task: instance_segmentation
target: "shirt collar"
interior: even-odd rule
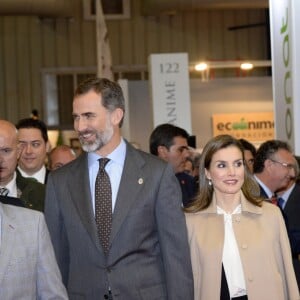
[[[281,195],[280,198],[284,199],[285,203],[287,201],[296,184],[295,182],[294,184]]]
[[[123,138],[121,138],[121,142],[120,143],[107,157],[108,158],[115,163],[120,165],[123,166],[124,164],[126,152],[126,144]],[[101,156],[94,152],[89,152],[88,155],[88,166],[90,167],[100,159],[98,158],[102,158]]]
[[[9,183],[2,187],[6,187],[9,191],[9,192],[8,196],[15,197],[17,197],[17,192],[16,177],[16,173],[15,171],[12,179]]]
[[[254,176],[255,179],[263,189],[267,195],[269,197],[267,198],[272,198],[273,194],[271,190],[255,175]]]
[[[242,191],[241,192],[241,212],[247,212],[257,214],[261,214],[262,212],[262,208],[253,204],[247,200]],[[205,209],[199,212],[206,213],[217,213],[217,210],[216,197],[214,192],[212,201],[208,208]]]
[[[18,169],[23,177],[28,178],[34,178],[39,182],[43,184],[45,183],[46,171],[46,167],[43,165],[41,169],[32,175],[28,174],[18,166]]]

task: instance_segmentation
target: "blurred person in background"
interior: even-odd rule
[[[239,140],[243,147],[244,151],[245,162],[251,173],[253,173],[253,166],[256,153],[256,149],[254,145],[248,141],[244,139],[239,139]]]
[[[52,149],[48,155],[48,167],[50,171],[51,171],[55,170],[76,159],[76,154],[75,152],[70,146],[66,145],[59,145]]]
[[[47,157],[47,152],[50,146],[48,139],[47,127],[44,122],[38,119],[27,118],[19,121],[16,126],[18,130],[19,134],[18,133],[19,143],[22,148],[22,152],[18,164],[18,169],[23,177],[28,177],[35,178],[39,183],[46,184],[47,178],[49,171],[45,166]]]
[[[183,129],[174,125],[166,123],[157,126],[152,132],[150,136],[149,143],[150,153],[162,159],[167,162],[171,165],[178,180],[180,184],[182,193],[182,200],[183,206],[187,206],[193,199],[197,191],[197,185],[194,177],[184,172],[185,168],[185,164],[187,160],[190,155],[190,150],[188,144],[188,133]]]

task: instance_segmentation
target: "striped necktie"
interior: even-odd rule
[[[0,188],[0,195],[3,196],[7,196],[9,194],[9,190],[7,188],[3,187],[4,188]]]

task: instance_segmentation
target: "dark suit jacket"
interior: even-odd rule
[[[21,190],[21,194],[20,198],[24,204],[26,208],[35,209],[33,210],[43,211],[44,209],[45,191],[45,185],[42,184],[38,182],[34,179],[28,178],[23,177],[17,169],[17,176],[16,180],[17,188]]]
[[[109,252],[106,258],[97,236],[97,231],[92,206],[88,170],[87,157],[85,153],[69,164],[51,173],[48,178],[46,195],[45,214],[60,269],[69,294],[70,299],[103,299],[110,286],[114,299],[139,300],[167,299],[172,300],[193,299],[193,281],[185,221],[181,206],[181,193],[179,185],[171,167],[159,158],[135,149],[127,143],[127,149],[124,167],[114,210]]]
[[[284,212],[288,219],[289,225],[290,230],[295,238],[295,239],[300,240],[300,188],[299,184],[296,184],[292,191],[284,208]],[[297,281],[298,285],[299,289],[300,287],[300,262],[298,256],[299,255],[294,255],[293,263]]]
[[[300,232],[300,185],[296,184],[292,191],[284,208],[284,211],[287,216],[289,221],[289,225],[292,231],[293,230],[299,230]]]
[[[284,209],[284,210],[281,209],[284,218],[289,239],[291,247],[293,258],[293,264],[296,277],[299,290],[300,288],[300,263],[298,259],[298,255],[300,250],[300,236],[299,232],[300,228],[300,221],[298,221],[298,231],[295,227],[297,212],[299,217],[300,209],[300,205],[296,201],[297,197],[297,193],[299,193],[300,189],[298,186],[295,191],[295,187],[290,196]],[[267,195],[263,188],[260,185],[260,196],[267,199]]]
[[[188,206],[189,203],[191,203],[196,195],[197,191],[197,187],[196,183],[195,178],[184,172],[179,172],[181,173],[176,173],[176,176],[180,184],[182,192],[182,202],[184,207]]]

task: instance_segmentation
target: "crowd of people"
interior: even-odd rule
[[[16,125],[6,120],[0,120],[0,266],[0,299],[88,299],[152,300],[156,299],[187,300],[299,300],[300,274],[300,187],[298,182],[299,170],[298,162],[288,144],[279,140],[267,140],[257,148],[245,139],[239,140],[229,135],[219,135],[208,141],[201,153],[189,146],[189,133],[173,124],[161,124],[154,129],[149,138],[149,153],[142,151],[122,137],[121,129],[125,113],[124,97],[120,86],[115,82],[102,78],[89,78],[78,85],[73,98],[73,110],[74,129],[77,133],[83,151],[78,157],[69,145],[60,145],[51,149],[45,123],[38,118],[21,119]]]

